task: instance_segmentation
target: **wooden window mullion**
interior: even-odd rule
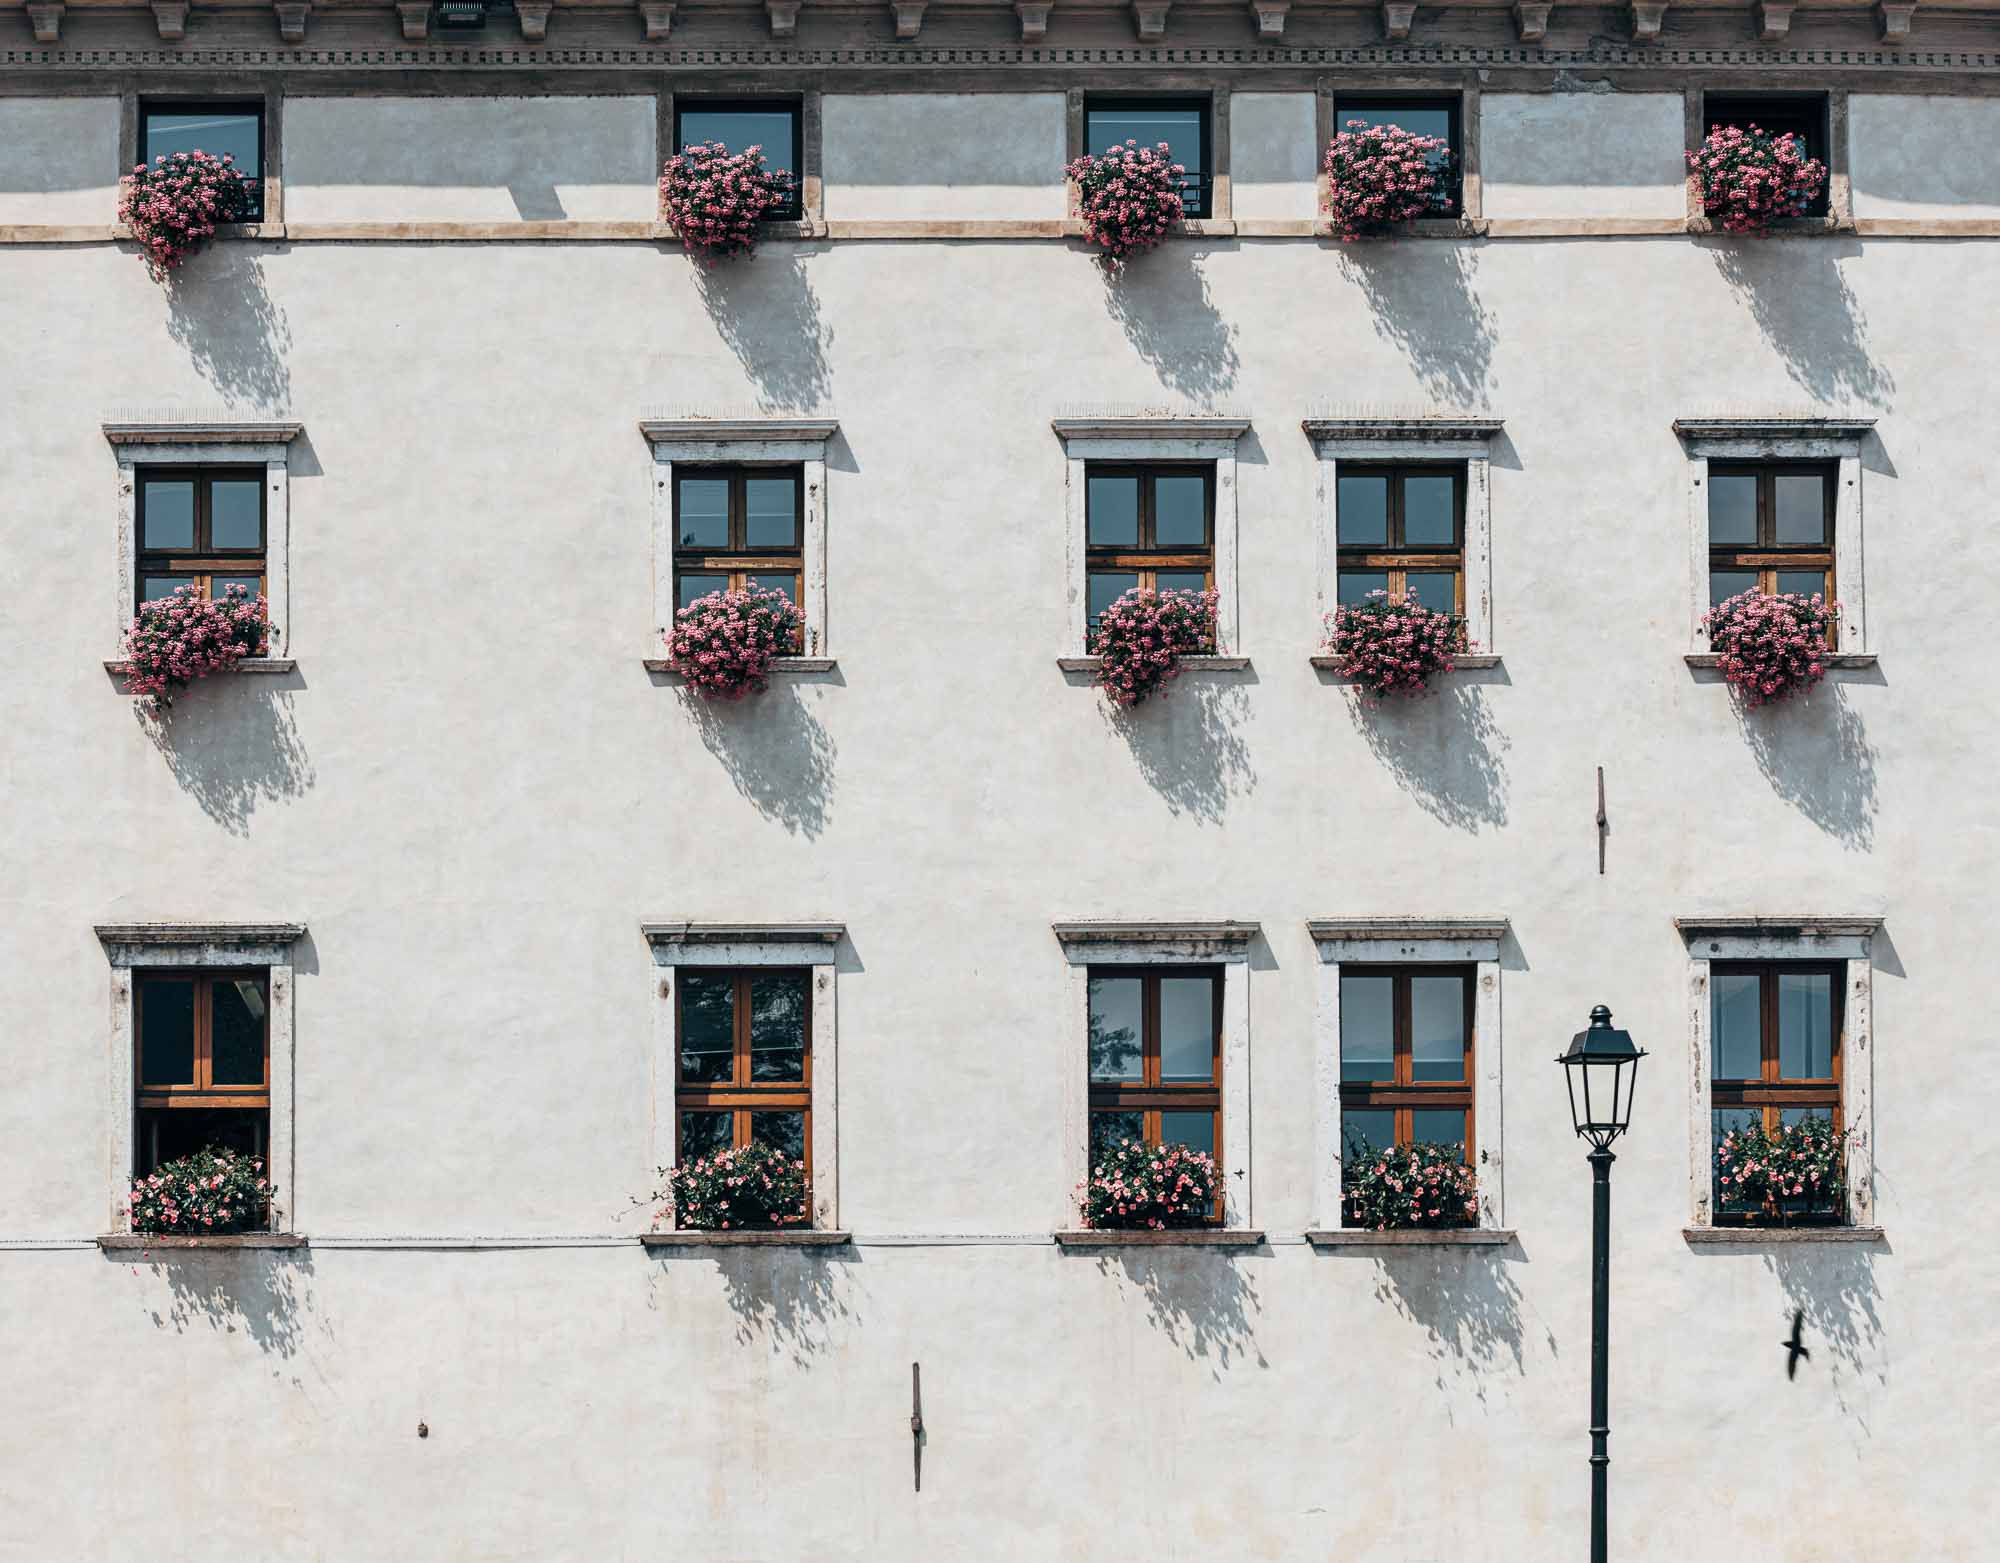
[[[195,1067],[194,1072],[196,1091],[206,1093],[213,1089],[212,1066],[212,1028],[213,1006],[212,978],[200,977],[194,981],[193,1003]]]

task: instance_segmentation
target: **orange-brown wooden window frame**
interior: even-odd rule
[[[1759,978],[1760,1032],[1760,1075],[1755,1079],[1710,1079],[1710,1109],[1759,1109],[1766,1132],[1776,1132],[1786,1109],[1804,1108],[1829,1110],[1836,1130],[1843,1125],[1842,1093],[1845,972],[1841,963],[1779,961],[1775,962],[1715,962],[1711,968],[1711,987],[1716,976],[1755,975]],[[1830,1076],[1786,1078],[1781,1073],[1778,976],[1799,974],[1825,975],[1830,980]],[[1720,1046],[1711,1038],[1711,1071],[1720,1060]]]
[[[803,466],[675,466],[673,479],[674,573],[674,602],[679,608],[683,575],[725,575],[728,591],[747,591],[750,578],[790,575],[792,604],[803,612],[804,476]],[[751,548],[747,541],[746,483],[748,479],[787,477],[792,480],[794,500],[794,541],[789,545],[773,548]],[[681,544],[681,488],[687,481],[726,481],[729,486],[729,545],[721,549]]]
[[[1142,1074],[1139,1081],[1089,1080],[1089,1113],[1141,1114],[1144,1144],[1157,1148],[1163,1143],[1162,1114],[1166,1112],[1208,1112],[1212,1119],[1213,1158],[1218,1169],[1224,1165],[1222,1087],[1222,1015],[1224,979],[1221,967],[1203,966],[1140,967],[1116,965],[1089,968],[1090,978],[1136,978],[1141,980]],[[1211,1073],[1206,1082],[1169,1082],[1161,1080],[1160,981],[1164,978],[1206,977],[1211,983]],[[1219,1224],[1223,1218],[1223,1192],[1219,1184],[1209,1222]]]
[[[812,1017],[813,985],[809,969],[773,966],[733,968],[686,968],[675,986],[675,1138],[677,1163],[680,1159],[681,1114],[685,1112],[731,1113],[732,1124],[731,1149],[740,1149],[752,1143],[752,1114],[760,1112],[796,1112],[802,1116],[802,1147],[807,1191],[812,1189]],[[801,1077],[798,1081],[754,1081],[751,1076],[751,988],[757,978],[794,977],[800,982],[805,1000],[801,1018],[803,1053]],[[731,1080],[725,1082],[692,1082],[684,1079],[680,1040],[683,1034],[683,999],[688,975],[710,978],[728,977],[733,983],[732,1010],[733,1039]]]
[[[1156,591],[1159,572],[1203,572],[1204,590],[1215,587],[1215,476],[1213,463],[1144,463],[1087,461],[1085,497],[1086,575],[1105,573],[1136,574],[1140,590]],[[1157,518],[1156,481],[1161,477],[1201,477],[1204,485],[1204,544],[1199,547],[1176,545],[1163,548],[1155,543]],[[1090,528],[1089,501],[1091,479],[1134,478],[1138,483],[1138,538],[1135,544],[1095,544],[1088,542]]]
[[[1341,1110],[1393,1110],[1396,1147],[1407,1147],[1414,1142],[1414,1113],[1419,1110],[1463,1110],[1465,1163],[1476,1166],[1476,1114],[1474,1100],[1474,1069],[1477,1040],[1474,1027],[1476,967],[1450,965],[1342,965],[1339,976],[1392,978],[1392,1080],[1384,1082],[1340,1080],[1339,1093]],[[1418,1082],[1414,1077],[1414,1063],[1411,978],[1457,976],[1462,986],[1464,1050],[1461,1081]],[[1343,1122],[1342,1155],[1346,1154]]]
[[[1337,477],[1381,476],[1387,479],[1388,496],[1387,537],[1384,543],[1346,544],[1339,543],[1338,492],[1335,497],[1336,569],[1335,596],[1338,601],[1338,576],[1352,572],[1387,573],[1387,591],[1392,597],[1407,595],[1409,574],[1448,574],[1452,577],[1454,614],[1465,615],[1464,537],[1465,533],[1466,469],[1462,463],[1341,463]],[[1448,544],[1408,544],[1405,540],[1405,481],[1412,477],[1449,477],[1453,485],[1453,540]]]
[[[138,542],[137,565],[134,576],[134,612],[144,605],[146,578],[156,576],[186,577],[205,598],[212,598],[214,577],[256,577],[256,595],[265,595],[268,587],[269,499],[263,468],[175,465],[163,467],[140,467],[135,474],[135,529]],[[259,493],[260,542],[255,549],[218,550],[212,543],[212,491],[215,481],[255,482]],[[146,548],[146,509],[150,484],[157,481],[193,483],[195,536],[189,548]]]
[[[1835,543],[1838,466],[1814,462],[1752,462],[1712,461],[1709,467],[1710,492],[1717,477],[1750,476],[1757,480],[1756,541],[1749,544],[1708,544],[1710,578],[1718,571],[1755,572],[1757,592],[1776,595],[1778,573],[1818,572],[1824,580],[1822,594],[1829,605],[1835,602],[1837,585]],[[1823,540],[1814,544],[1782,544],[1777,541],[1776,477],[1809,475],[1821,478]],[[1835,626],[1829,625],[1828,644],[1837,644]]]

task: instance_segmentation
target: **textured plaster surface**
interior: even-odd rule
[[[874,95],[828,94],[823,100],[827,215],[830,220],[926,219],[1059,220],[1066,211],[1064,97],[1059,93],[921,94]]]
[[[1599,217],[1679,217],[1685,212],[1684,103],[1679,93],[1523,94],[1482,94],[1481,152],[1485,215],[1493,219]]]
[[[115,218],[120,161],[119,142],[120,102],[116,96],[53,99],[0,97],[0,223],[71,224],[110,224]]]
[[[2000,163],[1990,153],[2000,132],[2000,99],[1856,94],[1849,99],[1853,203],[1856,218],[2000,218]]]
[[[1315,146],[1315,100],[1311,93],[1237,93],[1231,94],[1229,121],[1233,214],[1240,219],[1277,220],[1309,220],[1316,215],[1319,148]]]

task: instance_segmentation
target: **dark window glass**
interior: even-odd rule
[[[203,152],[216,157],[230,156],[244,180],[247,203],[244,220],[261,221],[262,135],[262,108],[260,104],[208,104],[158,102],[142,104],[140,112],[140,156],[150,167],[158,158],[180,152]]]
[[[142,603],[164,599],[172,595],[179,587],[196,581],[197,577],[148,574],[141,577],[139,599]]]
[[[1817,473],[1794,474],[1778,473],[1773,476],[1775,511],[1775,541],[1781,545],[1800,544],[1824,544],[1828,541],[1825,506],[1826,486],[1823,477]]]
[[[1103,611],[1127,591],[1204,591],[1213,583],[1212,518],[1213,470],[1211,466],[1131,467],[1093,464],[1086,472],[1086,606],[1093,631]]]
[[[1457,481],[1449,474],[1413,474],[1403,480],[1403,507],[1404,541],[1407,546],[1452,546],[1457,540]]]
[[[692,103],[676,106],[675,147],[720,142],[730,154],[742,153],[755,146],[761,149],[767,169],[792,176],[792,193],[788,204],[774,213],[775,217],[796,219],[800,214],[800,179],[802,168],[801,107],[795,102],[745,101],[729,103]]]
[[[1088,542],[1093,545],[1137,545],[1139,541],[1139,512],[1140,478],[1135,474],[1088,475],[1086,483],[1087,524]]]
[[[1717,1144],[1729,1130],[1761,1127],[1768,1132],[1817,1117],[1839,1125],[1841,1114],[1841,1001],[1844,968],[1840,964],[1776,962],[1716,964],[1711,970],[1711,1122]],[[1801,1202],[1806,1208],[1790,1210],[1790,1218],[1823,1222],[1843,1220],[1845,1213],[1824,1200]],[[1726,1226],[1756,1219],[1757,1213],[1725,1202],[1718,1179],[1713,1219]]]
[[[1822,971],[1778,972],[1777,977],[1779,1044],[1779,1076],[1783,1079],[1824,1079],[1832,1076],[1832,1023],[1833,1001],[1831,974]]]
[[[1337,604],[1358,605],[1376,591],[1410,599],[1435,612],[1458,615],[1462,566],[1464,468],[1354,467],[1344,464],[1336,480]]]
[[[750,1038],[751,1079],[758,1081],[794,1081],[803,1080],[807,1047],[805,1028],[806,1006],[806,979],[803,973],[787,972],[751,979]]]
[[[1337,583],[1337,602],[1342,605],[1353,605],[1365,601],[1372,593],[1388,591],[1389,576],[1387,571],[1342,569],[1339,573]]]
[[[1088,579],[1088,614],[1090,625],[1094,628],[1103,612],[1127,592],[1136,589],[1140,583],[1137,572],[1101,571],[1091,573]]]
[[[256,479],[217,479],[210,484],[211,547],[220,550],[257,550],[263,548],[263,484]]]
[[[1462,1152],[1465,1144],[1465,1116],[1464,1110],[1412,1109],[1412,1143],[1436,1143],[1456,1145]]]
[[[168,1163],[207,1148],[232,1149],[254,1157],[266,1154],[269,1118],[266,1054],[268,1007],[266,975],[261,971],[180,971],[135,973],[137,1067],[133,1102],[135,1139],[132,1171],[141,1177]]]
[[[773,575],[758,573],[752,573],[746,576],[746,588],[753,591],[776,591],[797,607],[797,577],[791,574]]]
[[[1108,1146],[1127,1139],[1147,1146],[1182,1145],[1213,1155],[1219,1151],[1221,1105],[1218,1031],[1220,975],[1214,968],[1093,968],[1088,979],[1090,1153],[1094,1162]],[[1222,1218],[1219,1197],[1210,1219]]]
[[[1356,1081],[1388,1081],[1394,1078],[1394,979],[1385,975],[1353,975],[1342,973],[1339,986],[1340,1004],[1341,1079]]]
[[[1154,479],[1155,512],[1154,541],[1158,547],[1202,547],[1208,541],[1207,481],[1203,476],[1162,474]]]
[[[682,1160],[755,1144],[771,1147],[806,1164],[810,1180],[811,1136],[810,1046],[812,973],[798,968],[682,968],[679,975],[678,1048],[681,1062],[677,1094]]]
[[[1089,980],[1089,1037],[1091,1078],[1098,1080],[1138,1080],[1143,1078],[1143,981],[1137,976],[1092,976]]]
[[[680,1117],[680,1140],[678,1159],[681,1163],[692,1162],[732,1148],[732,1115],[725,1112],[681,1112]]]
[[[212,984],[211,1082],[216,1085],[263,1085],[265,1078],[265,996],[259,984],[246,978]]]
[[[1719,1079],[1755,1078],[1760,1074],[1761,1038],[1761,979],[1754,973],[1722,972],[1711,976],[1712,1075]]]
[[[195,983],[185,980],[149,978],[141,981],[139,999],[141,1023],[141,1083],[148,1086],[195,1085]]]
[[[748,548],[780,548],[798,546],[798,480],[790,474],[776,477],[747,477],[745,481],[745,541]]]
[[[1191,218],[1207,217],[1209,110],[1207,101],[1109,100],[1087,103],[1085,128],[1086,150],[1095,155],[1123,147],[1128,140],[1150,150],[1164,142],[1169,148],[1169,160],[1184,167],[1182,194],[1185,215]]]
[[[1158,592],[1183,591],[1201,592],[1207,589],[1208,577],[1205,571],[1188,571],[1160,570],[1155,573],[1155,588]]]
[[[731,976],[689,971],[680,978],[680,1049],[682,1081],[692,1082],[728,1081],[733,1075],[735,1052],[735,984]]]
[[[1441,976],[1412,976],[1410,982],[1412,1077],[1415,1081],[1463,1081],[1465,1077],[1466,1003],[1465,978],[1455,973]]]
[[[721,574],[681,574],[677,582],[677,606],[683,608],[702,597],[729,589],[729,576]]]
[[[750,1117],[750,1141],[777,1151],[796,1160],[805,1160],[805,1115],[801,1112],[751,1112]]]
[[[166,597],[181,585],[192,585],[204,596],[220,599],[233,583],[254,596],[264,591],[265,493],[263,473],[254,470],[177,467],[142,471],[137,474],[139,551],[135,606]]]
[[[1406,593],[1424,607],[1434,612],[1452,614],[1457,612],[1457,576],[1449,573],[1409,571],[1406,577]]]
[[[1386,544],[1389,538],[1389,476],[1383,473],[1363,473],[1337,476],[1337,524],[1338,542],[1343,545]]]
[[[212,596],[219,600],[226,597],[231,588],[240,586],[247,596],[255,597],[263,592],[263,580],[262,576],[238,575],[215,575],[210,578]]]
[[[1390,1110],[1360,1109],[1344,1109],[1342,1113],[1342,1135],[1344,1152],[1349,1155],[1362,1155],[1371,1152],[1395,1148],[1395,1113]]]
[[[1774,579],[1775,591],[1780,594],[1818,595],[1824,597],[1828,595],[1826,574],[1822,571],[1794,571],[1780,570],[1775,572]]]
[[[1144,1114],[1140,1112],[1095,1111],[1090,1114],[1090,1152],[1093,1163],[1106,1152],[1125,1142],[1144,1144]]]
[[[1466,966],[1343,966],[1339,975],[1343,1154],[1350,1158],[1422,1142],[1455,1145],[1469,1161],[1474,1151],[1471,1003],[1475,970]]]
[[[1215,1042],[1214,983],[1208,976],[1160,978],[1159,986],[1160,1073],[1162,1081],[1208,1081],[1214,1074],[1213,1052]]]
[[[681,546],[726,549],[730,546],[730,484],[727,479],[685,478],[678,480],[679,537]]]
[[[1721,473],[1712,475],[1709,481],[1708,517],[1710,545],[1753,545],[1757,540],[1757,478],[1749,473]]]
[[[141,547],[146,550],[175,549],[193,549],[195,545],[195,483],[189,478],[172,479],[149,477],[141,481],[141,501],[144,517]]]
[[[1433,208],[1434,217],[1458,216],[1462,167],[1459,103],[1457,98],[1335,98],[1334,123],[1337,132],[1355,129],[1357,124],[1368,129],[1395,126],[1414,134],[1439,138],[1446,147],[1427,159],[1433,168],[1445,168],[1446,176]]]
[[[1215,1153],[1214,1135],[1215,1115],[1211,1112],[1162,1111],[1160,1142],[1162,1146],[1181,1145],[1193,1150],[1211,1155]]]
[[[1757,589],[1758,576],[1756,571],[1712,570],[1710,577],[1710,592],[1711,606],[1718,605],[1730,598]]]

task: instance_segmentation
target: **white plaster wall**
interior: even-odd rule
[[[297,97],[285,104],[284,154],[288,222],[650,220],[656,212],[655,101],[651,96],[593,98],[555,96],[480,98]]]
[[[1849,98],[1849,149],[1855,217],[1991,219],[2000,216],[2000,165],[1989,153],[2000,133],[2000,101],[1983,98],[1856,93]]]
[[[121,104],[116,96],[41,99],[0,97],[0,224],[105,225],[115,223],[121,167],[118,140]]]
[[[1316,215],[1319,148],[1315,146],[1315,100],[1311,93],[1232,93],[1229,104],[1232,205],[1236,218],[1310,220]]]
[[[1490,94],[1480,97],[1480,150],[1484,212],[1490,218],[1679,217],[1685,214],[1684,107],[1679,93]]]
[[[1065,214],[1066,112],[1062,93],[828,95],[823,99],[824,199],[828,219],[927,219],[1060,220]]]

